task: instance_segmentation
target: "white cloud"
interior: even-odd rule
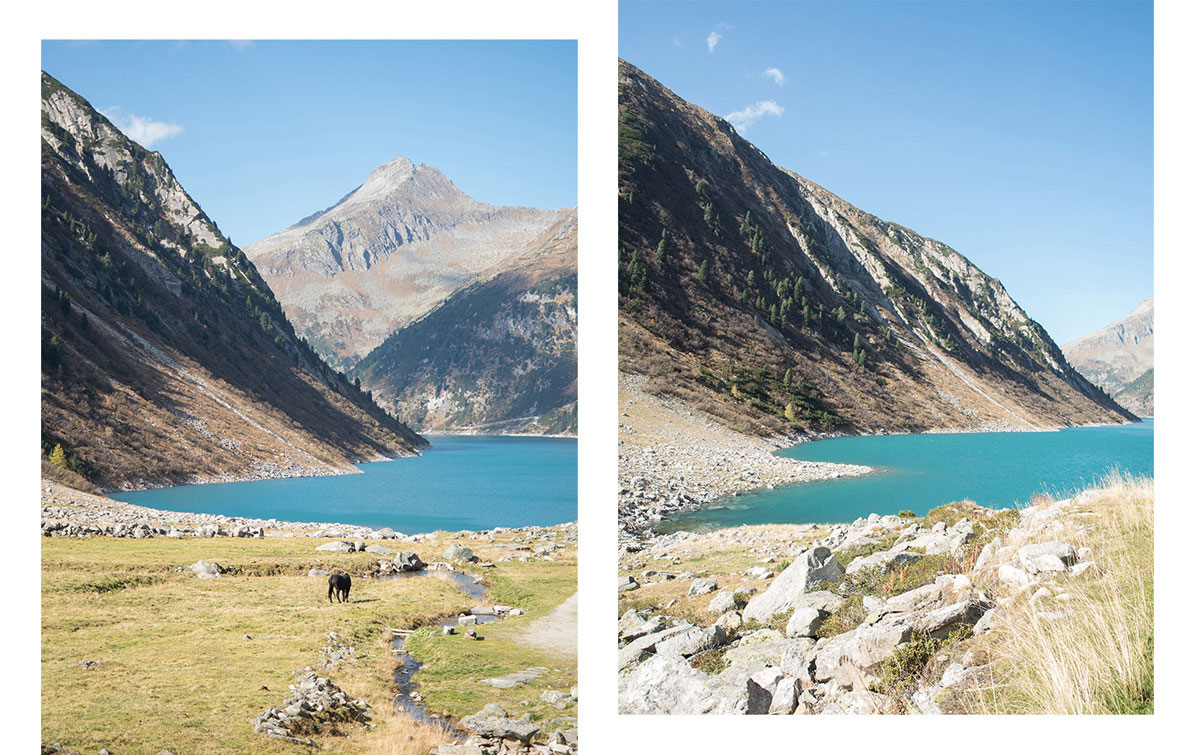
[[[780,69],[775,67],[768,67],[763,73],[762,75],[773,80],[777,85],[782,85],[786,82],[786,77]]]
[[[708,51],[713,52],[722,35],[718,34],[715,30],[708,35],[707,39]]]
[[[245,50],[253,45],[253,41],[245,39],[236,39],[234,40],[227,40],[228,44],[236,50],[239,51]]]
[[[759,120],[765,115],[782,116],[785,109],[772,100],[764,100],[750,105],[743,109],[724,116],[739,132],[743,132]]]
[[[148,149],[156,143],[183,133],[184,129],[181,125],[158,121],[131,114],[127,116],[121,115],[119,106],[100,111],[128,137]]]

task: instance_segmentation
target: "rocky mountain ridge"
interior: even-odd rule
[[[572,211],[524,249],[503,261],[414,321],[396,331],[355,366],[349,374],[395,415],[427,432],[445,431],[491,433],[575,434],[576,430],[577,256],[578,238],[577,213]]]
[[[1152,296],[1140,303],[1132,312],[1099,330],[1067,343],[1063,347],[1063,353],[1075,368],[1097,386],[1109,393],[1125,408],[1141,416],[1153,415],[1154,306]]]
[[[309,216],[287,229],[246,246],[246,254],[256,263],[296,327],[333,366],[350,368],[397,329],[432,309],[449,295],[523,249],[566,216],[569,211],[488,205],[470,198],[435,168],[399,157],[373,170],[364,183],[327,209]]]
[[[78,95],[44,72],[42,78],[42,439],[45,469],[80,485],[86,480],[102,488],[126,488],[200,481],[352,472],[354,461],[414,454],[426,441],[389,416],[320,359],[294,331],[257,269],[188,195],[160,155],[135,144]]]
[[[1076,373],[1048,334],[1018,306],[1001,284],[947,245],[864,212],[797,174],[777,167],[722,119],[676,96],[635,66],[620,63],[620,369],[646,377],[650,392],[683,400],[742,433],[775,437],[828,431],[899,432],[933,429],[1024,429],[1133,420],[1132,416]]]

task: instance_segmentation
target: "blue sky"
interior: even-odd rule
[[[947,243],[1004,283],[1012,296],[1062,344],[1117,319],[1153,293],[1153,39],[1151,2],[661,2],[622,0],[619,11],[620,54],[684,98],[728,119],[774,162],[819,183],[864,210]]]
[[[42,66],[146,146],[160,151],[187,191],[238,245],[246,245],[332,204],[361,183],[375,167],[399,155],[437,167],[471,197],[488,203],[556,208],[576,205],[577,77],[575,41],[260,41],[42,42]]]

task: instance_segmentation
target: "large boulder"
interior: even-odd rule
[[[365,552],[386,556],[390,556],[394,554],[394,551],[385,547],[375,544],[365,546]]]
[[[356,548],[354,543],[349,541],[341,540],[327,543],[316,547],[316,551],[322,551],[346,553],[355,552]]]
[[[746,712],[748,670],[743,667],[729,669],[714,677],[693,667],[680,655],[657,655],[634,669],[619,680],[618,712],[622,714],[733,714]]]
[[[638,624],[631,626],[619,627],[618,632],[618,640],[621,642],[630,642],[644,636],[663,631],[668,628],[665,617],[661,616],[653,616]]]
[[[802,606],[795,609],[785,628],[785,635],[790,638],[805,637],[815,637],[824,619],[828,617],[828,613],[822,611],[816,608]]]
[[[462,727],[483,738],[517,741],[527,745],[531,739],[540,729],[539,725],[529,721],[505,717],[485,715],[478,713],[460,720]]]
[[[1077,562],[1077,555],[1074,547],[1064,541],[1054,541],[1024,546],[1017,551],[1016,558],[1018,564],[1027,572],[1036,573],[1042,571],[1063,571]]]
[[[801,691],[801,679],[790,676],[785,676],[777,682],[768,711],[770,715],[792,715],[796,709]]]
[[[217,563],[211,563],[201,560],[191,565],[191,568],[198,578],[205,579],[218,578],[227,571]]]
[[[732,591],[726,590],[720,592],[708,603],[708,612],[719,615],[738,610],[738,608]]]
[[[406,572],[420,571],[425,570],[427,566],[414,552],[402,551],[396,555],[393,562],[399,571]]]
[[[660,654],[677,654],[687,657],[707,650],[714,649],[725,643],[726,637],[724,629],[714,624],[708,627],[693,627],[684,632],[656,643],[656,652]]]
[[[861,688],[866,680],[861,672],[870,670],[889,656],[902,643],[907,642],[915,635],[943,639],[958,627],[972,628],[991,606],[990,602],[972,599],[948,606],[910,613],[885,616],[873,625],[863,625],[855,630],[836,636],[818,650],[814,657],[813,679],[819,682],[835,679],[851,682],[857,688]]]
[[[854,574],[864,570],[873,569],[889,569],[896,565],[898,565],[921,558],[923,554],[904,551],[903,548],[877,552],[868,556],[861,556],[854,559],[846,569],[847,573]]]
[[[776,667],[767,667],[756,672],[747,679],[747,708],[746,713],[752,715],[764,715],[769,713],[777,687],[786,677],[783,671]]]
[[[688,593],[689,597],[702,595],[716,591],[718,586],[716,578],[697,578],[691,583]]]
[[[826,547],[817,547],[799,555],[796,560],[774,579],[767,590],[751,599],[747,604],[742,614],[744,620],[754,620],[765,623],[770,621],[776,615],[794,610],[803,595],[821,583],[838,579],[845,571],[832,552]]]
[[[627,668],[645,660],[656,653],[656,647],[658,643],[694,628],[695,626],[687,623],[640,637],[632,641],[618,651],[618,665],[619,669]]]
[[[471,549],[463,545],[455,543],[448,546],[443,553],[443,557],[446,561],[455,562],[472,562],[478,559]]]

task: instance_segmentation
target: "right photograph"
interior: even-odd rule
[[[618,709],[621,714],[1148,714],[1154,712],[1153,3],[1084,1],[1071,3],[785,2],[620,2],[619,106]]]

